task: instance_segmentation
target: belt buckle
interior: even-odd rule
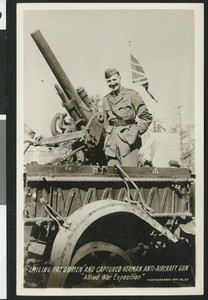
[[[117,124],[117,120],[115,118],[114,120],[110,120],[110,122],[109,122],[111,126],[116,126]]]

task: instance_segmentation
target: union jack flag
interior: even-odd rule
[[[134,83],[138,83],[139,85],[144,87],[149,95],[157,102],[158,102],[148,90],[149,86],[149,83],[144,71],[142,67],[136,58],[131,54],[131,60],[132,78],[132,82]]]

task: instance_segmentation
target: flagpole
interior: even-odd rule
[[[131,58],[131,52],[130,51],[131,45],[131,41],[128,42],[129,48],[129,52]]]
[[[180,142],[181,158],[183,154],[183,145],[182,130],[181,115],[181,107],[184,105],[180,105],[179,107],[179,105],[174,109],[178,110],[179,120],[179,128]]]

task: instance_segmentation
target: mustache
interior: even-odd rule
[[[110,84],[109,87],[111,88],[112,87],[113,88],[119,85],[117,84]]]

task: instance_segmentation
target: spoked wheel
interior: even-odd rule
[[[70,273],[66,279],[64,287],[104,287],[106,286],[111,287],[116,286],[116,283],[114,279],[115,274],[120,272],[123,266],[130,265],[132,264],[131,260],[127,254],[120,248],[115,245],[106,242],[95,241],[86,244],[79,248],[72,259],[71,266],[80,267],[81,272],[75,273]]]

